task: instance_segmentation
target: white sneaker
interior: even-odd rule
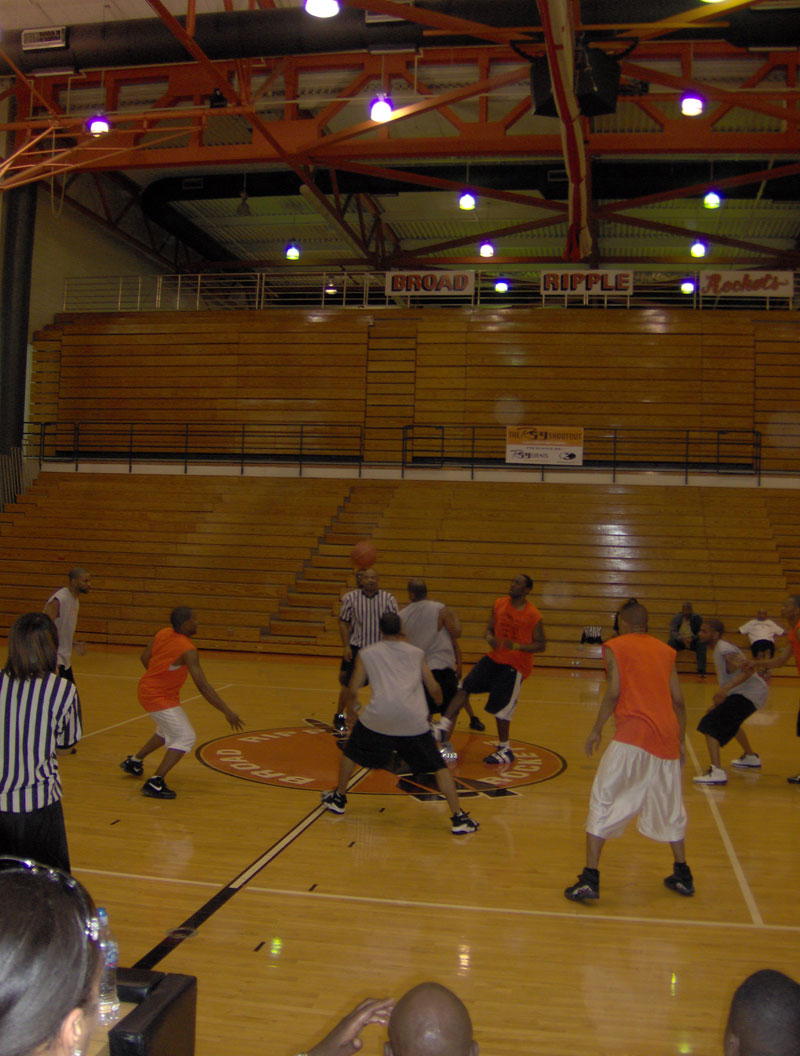
[[[449,740],[443,740],[438,746],[439,753],[443,760],[443,761],[448,762],[456,761],[458,758],[458,754]]]
[[[742,769],[761,769],[761,763],[760,756],[756,753],[749,754],[744,754],[740,757],[731,761],[732,767]]]
[[[704,774],[697,776],[693,778],[694,783],[705,785],[722,785],[726,784],[728,779],[726,772],[722,769],[711,765]]]

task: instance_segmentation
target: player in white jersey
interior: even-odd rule
[[[460,809],[455,782],[439,753],[431,729],[423,688],[423,683],[435,700],[441,700],[441,690],[432,675],[421,650],[404,640],[399,614],[389,611],[380,618],[381,641],[361,649],[356,660],[354,672],[345,694],[345,706],[348,720],[355,723],[348,739],[344,742],[337,787],[322,795],[322,802],[329,811],[342,815],[346,809],[348,784],[357,766],[373,769],[387,769],[395,752],[408,764],[413,773],[433,772],[438,787],[452,811],[451,832],[457,835],[475,832],[479,825]],[[371,690],[370,700],[355,722],[355,710],[358,691],[368,682]]]

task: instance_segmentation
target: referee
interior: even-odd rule
[[[0,673],[0,849],[2,853],[36,861],[69,872],[70,862],[61,801],[62,792],[56,749],[70,749],[81,737],[81,726],[75,685],[57,674],[57,634],[52,620],[45,613],[29,613],[17,618],[9,631],[7,663]]]
[[[357,577],[358,588],[345,594],[340,605],[338,626],[342,644],[342,658],[339,675],[340,690],[332,726],[340,733],[347,734],[347,727],[344,712],[346,693],[360,649],[381,641],[380,619],[387,612],[398,613],[397,601],[389,592],[379,589],[377,572],[373,567],[360,572]]]

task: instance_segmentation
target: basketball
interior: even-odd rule
[[[372,542],[368,539],[358,541],[351,551],[350,556],[354,566],[358,569],[365,569],[370,567],[374,564],[377,554],[376,549]]]

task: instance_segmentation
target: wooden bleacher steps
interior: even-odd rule
[[[0,565],[6,586],[0,601],[0,634],[22,612],[41,608],[49,593],[65,583],[69,566],[82,564],[92,572],[93,588],[81,606],[80,636],[88,641],[144,645],[178,603],[195,607],[199,621],[198,645],[205,648],[336,656],[341,652],[336,620],[340,595],[355,584],[348,553],[358,539],[370,537],[377,547],[381,585],[405,604],[407,578],[421,574],[427,581],[430,595],[458,609],[464,626],[464,660],[474,661],[485,652],[483,633],[491,605],[518,572],[525,571],[536,581],[532,597],[543,613],[549,649],[537,662],[546,666],[600,666],[600,647],[579,644],[584,625],[601,625],[609,635],[616,608],[633,595],[649,608],[652,632],[665,639],[670,617],[689,599],[701,614],[719,616],[732,631],[765,607],[774,618],[786,593],[800,588],[800,496],[793,492],[718,488],[611,486],[199,476],[42,473],[35,485],[0,517]],[[692,657],[680,661],[682,670],[693,669]]]

